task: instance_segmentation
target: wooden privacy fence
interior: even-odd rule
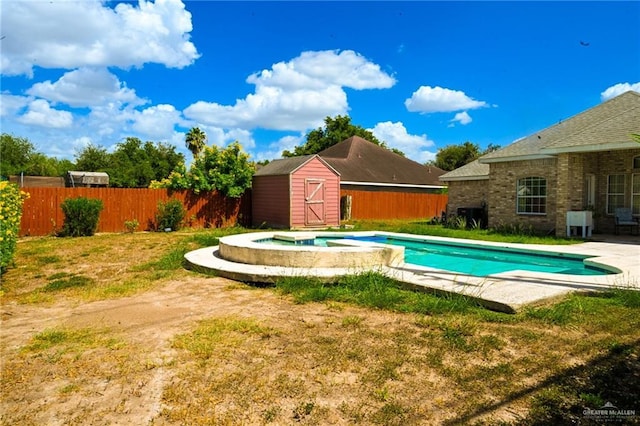
[[[225,227],[237,224],[249,226],[251,222],[251,192],[247,191],[241,198],[228,198],[216,192],[196,194],[191,191],[173,191],[162,189],[86,188],[54,188],[39,187],[35,188],[21,188],[31,196],[24,202],[20,236],[35,236],[50,235],[61,229],[64,219],[61,204],[65,199],[81,197],[103,200],[104,206],[98,224],[97,232],[121,232],[125,230],[125,221],[137,220],[139,224],[138,230],[146,230],[153,229],[159,200],[165,202],[171,199],[181,200],[186,210],[185,220],[190,227]]]
[[[247,191],[242,197],[235,199],[226,197],[216,192],[195,194],[191,191],[173,191],[161,189],[85,188],[57,188],[36,187],[21,189],[31,195],[24,203],[20,236],[36,236],[49,235],[61,230],[64,219],[61,204],[67,198],[83,197],[103,200],[104,206],[98,225],[98,232],[124,232],[126,221],[138,220],[139,224],[138,230],[153,230],[159,201],[165,202],[172,198],[180,200],[186,208],[186,225],[190,227],[224,227],[236,225],[251,226],[251,191]],[[361,220],[410,219],[439,217],[446,209],[448,195],[437,194],[367,191],[347,190],[342,189],[340,194],[352,196],[351,219]]]
[[[448,202],[448,195],[444,194],[413,193],[407,192],[387,192],[350,190],[342,189],[341,196],[349,195],[352,197],[351,214],[351,219],[359,220],[396,219],[414,219],[421,218],[430,219],[434,217],[440,217],[441,213],[446,210],[446,206]]]

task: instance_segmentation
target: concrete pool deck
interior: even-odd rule
[[[239,256],[248,256],[252,259],[247,263],[229,260],[229,255],[221,256],[221,246],[203,248],[185,254],[185,261],[190,268],[202,272],[212,272],[218,276],[245,282],[274,283],[280,278],[298,276],[315,277],[325,282],[329,282],[340,276],[374,270],[399,281],[409,288],[445,294],[461,294],[474,298],[487,308],[503,312],[514,313],[526,306],[560,298],[572,292],[590,292],[616,288],[629,288],[640,289],[640,242],[633,244],[602,242],[588,242],[570,245],[538,245],[503,243],[381,232],[318,232],[304,233],[321,236],[333,236],[390,235],[413,239],[423,239],[485,246],[495,248],[506,248],[548,253],[592,256],[586,262],[618,273],[606,275],[565,275],[517,270],[481,277],[446,271],[405,263],[397,260],[397,252],[384,251],[384,244],[348,241],[336,247],[294,246],[272,246],[275,252],[254,256],[253,248],[264,249],[264,245],[255,241],[279,234],[303,235],[295,232],[257,232],[220,238],[225,252],[225,241],[242,251]],[[313,256],[314,261],[304,260],[304,267],[291,266],[278,266],[279,262],[289,257],[294,252]],[[377,249],[376,262],[359,261],[356,253],[363,253],[370,258]],[[349,262],[336,267],[330,267],[338,258]]]

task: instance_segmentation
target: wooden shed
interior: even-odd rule
[[[278,228],[289,228],[294,229],[339,226],[340,222],[340,174],[318,155],[303,156],[274,160],[258,170],[253,176],[252,189],[252,222],[255,227],[264,226]]]

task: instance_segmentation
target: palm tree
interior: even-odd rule
[[[185,142],[187,147],[192,154],[194,158],[198,157],[198,156],[205,146],[206,138],[206,134],[202,130],[197,127],[192,127],[189,131],[186,136]]]

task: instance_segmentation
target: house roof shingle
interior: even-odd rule
[[[636,144],[631,138],[631,133],[640,133],[640,93],[628,91],[559,123],[521,139],[504,148],[485,155],[479,161],[485,163],[549,157],[561,152],[584,152],[636,148]]]
[[[489,165],[481,163],[477,159],[469,163],[454,170],[440,176],[440,180],[444,182],[460,180],[484,180],[489,179]]]
[[[443,185],[438,179],[445,171],[433,166],[425,166],[402,156],[357,136],[353,136],[318,153],[326,162],[339,172],[343,183],[355,183],[375,185],[398,186],[413,186],[442,187]]]
[[[640,93],[632,91],[627,92],[571,117],[557,124],[518,140],[499,150],[487,154],[476,160],[479,164],[469,164],[441,176],[441,181],[456,180],[467,180],[480,179],[483,172],[488,178],[489,170],[488,163],[553,157],[557,154],[569,152],[595,152],[599,151],[637,148],[639,144],[631,139],[631,134],[640,134]]]

